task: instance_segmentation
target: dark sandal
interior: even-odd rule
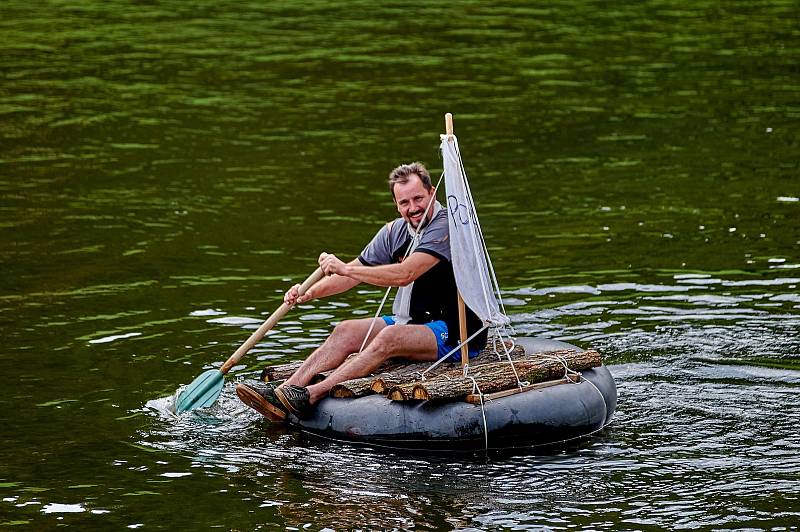
[[[257,411],[268,419],[273,422],[284,422],[287,416],[287,411],[275,395],[274,390],[276,385],[268,386],[261,383],[252,383],[250,384],[241,384],[237,385],[236,390],[237,395],[243,403]]]
[[[300,418],[308,417],[312,409],[310,402],[310,396],[307,388],[293,385],[289,385],[274,389],[274,397],[284,406],[287,411],[291,412]]]

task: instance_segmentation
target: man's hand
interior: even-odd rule
[[[359,260],[355,259],[349,264],[344,264],[333,254],[322,253],[319,258],[319,263],[322,270],[327,276],[315,284],[303,295],[299,295],[300,284],[295,284],[284,294],[284,303],[291,307],[314,299],[323,298],[344,292],[359,284],[358,280],[353,278],[351,270],[360,264]]]
[[[314,297],[309,294],[310,290],[301,296],[300,297],[299,292],[300,284],[295,284],[285,293],[284,298],[284,303],[292,307],[310,300]]]
[[[343,262],[334,255],[323,252],[319,257],[318,261],[321,268],[324,273],[329,276],[335,274],[347,277],[349,277],[349,272],[348,265]]]

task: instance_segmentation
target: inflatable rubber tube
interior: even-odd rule
[[[407,401],[393,401],[381,395],[371,395],[353,399],[327,398],[321,401],[310,418],[302,420],[290,415],[289,423],[302,431],[326,438],[397,448],[435,450],[440,449],[463,450],[532,447],[557,444],[590,435],[608,424],[616,407],[617,393],[613,378],[605,366],[581,372],[584,380],[575,384],[564,384],[517,394],[486,402],[483,407],[465,402]],[[555,340],[535,338],[520,338],[516,341],[529,353],[562,349],[580,349],[572,345]]]

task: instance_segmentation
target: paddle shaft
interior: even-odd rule
[[[233,366],[237,364],[245,354],[251,350],[264,336],[271,329],[286,315],[291,308],[288,304],[283,303],[228,359],[219,370],[222,375],[227,374]],[[309,288],[325,276],[321,269],[317,268],[301,285],[298,290],[298,295],[301,296],[306,293]]]

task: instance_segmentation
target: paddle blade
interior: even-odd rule
[[[186,411],[211,406],[218,398],[223,387],[224,381],[224,376],[219,370],[213,369],[203,373],[198,377],[180,393],[175,404],[175,411],[179,414]]]

